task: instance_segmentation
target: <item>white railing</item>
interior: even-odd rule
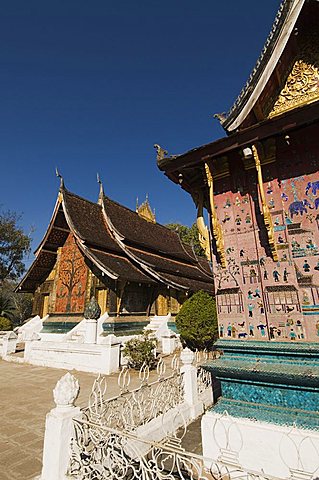
[[[127,366],[123,368],[118,378],[119,396],[108,398],[107,378],[99,376],[93,384],[88,406],[83,411],[73,405],[79,390],[78,380],[68,372],[57,384],[54,393],[56,408],[47,414],[41,480],[66,480],[66,473],[71,461],[71,470],[75,457],[83,463],[83,472],[71,475],[81,475],[75,478],[92,480],[96,478],[129,479],[119,474],[122,468],[119,463],[116,477],[88,476],[84,471],[91,469],[102,472],[110,462],[109,451],[99,447],[99,432],[121,432],[126,439],[132,434],[132,449],[136,448],[135,440],[139,438],[139,453],[142,457],[147,454],[149,447],[148,442],[160,442],[165,438],[170,438],[180,429],[186,432],[186,425],[203,413],[205,407],[212,403],[211,387],[200,393],[198,388],[197,367],[193,364],[195,356],[189,349],[183,349],[180,358],[183,366],[179,367],[179,357],[173,357],[170,374],[165,376],[166,368],[162,359],[158,363],[155,380],[150,381],[149,367],[143,366],[139,373],[139,387],[129,390],[131,373]],[[75,433],[82,429],[82,437]],[[107,441],[115,438],[110,434]],[[132,458],[127,456],[127,462],[131,462]],[[153,478],[157,477],[135,477],[130,478]],[[94,465],[88,466],[92,459]],[[85,450],[79,451],[85,444]]]
[[[201,422],[202,440],[207,439],[203,457],[184,450],[186,426],[203,412],[207,400],[211,399],[211,381],[200,367],[198,354],[195,363],[193,353],[186,349],[181,353],[182,367],[178,368],[177,359],[174,359],[172,372],[165,378],[165,366],[161,360],[158,366],[157,378],[151,382],[148,368],[144,366],[139,373],[139,387],[129,390],[131,378],[129,369],[123,369],[118,380],[120,395],[107,399],[107,387],[105,378],[99,377],[94,383],[88,405],[83,411],[73,405],[79,390],[78,380],[68,372],[58,383],[54,390],[55,409],[47,414],[41,480],[148,480],[280,480],[319,480],[319,437],[318,433],[292,427],[275,427],[246,419],[239,419],[226,414],[216,414],[210,411],[205,414]]]
[[[170,410],[183,402],[184,395],[183,388],[183,380],[182,375],[179,370],[179,361],[177,357],[174,357],[171,364],[172,373],[169,377],[164,377],[166,369],[164,362],[161,358],[157,365],[157,379],[149,384],[149,378],[150,372],[148,366],[144,364],[139,371],[139,377],[140,383],[139,387],[132,390],[128,389],[131,379],[131,374],[130,369],[126,366],[122,368],[118,378],[118,385],[120,389],[120,394],[112,398],[106,398],[108,391],[106,377],[99,376],[94,382],[87,409],[83,412],[87,419],[100,425],[131,431],[142,425],[147,423]]]
[[[70,466],[68,470],[69,477],[78,480],[101,480],[105,479],[114,480],[128,479],[135,480],[227,480],[235,479],[250,480],[271,480],[271,477],[266,477],[252,471],[246,471],[237,466],[232,467],[221,462],[214,462],[210,459],[185,451],[181,446],[181,438],[176,436],[170,437],[163,442],[154,442],[142,439],[134,434],[87,422],[75,420],[75,433],[72,443],[72,454]]]

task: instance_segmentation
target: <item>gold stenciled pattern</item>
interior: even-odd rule
[[[312,102],[319,99],[319,71],[317,67],[302,60],[297,60],[294,65],[291,72],[288,77],[286,83],[273,107],[273,108],[269,115],[269,119],[275,116],[299,106]]]

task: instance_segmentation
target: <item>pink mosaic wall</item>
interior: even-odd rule
[[[301,162],[301,150],[296,150],[289,156],[283,151],[283,161],[263,166],[265,196],[273,219],[279,262],[274,262],[270,256],[267,235],[260,212],[256,174],[253,168],[246,171],[240,165],[234,166],[232,178],[217,182],[217,188],[215,199],[217,214],[223,230],[226,254],[228,264],[227,269],[221,269],[214,259],[214,268],[220,337],[248,339],[270,339],[280,341],[319,341],[319,178],[316,161],[309,150],[308,163]],[[287,172],[292,173],[292,177],[288,178]],[[302,170],[310,172],[301,175]]]

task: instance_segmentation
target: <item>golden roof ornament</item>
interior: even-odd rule
[[[148,198],[148,194],[146,194],[146,198],[144,202],[139,206],[138,203],[138,197],[136,200],[136,213],[142,218],[147,221],[152,223],[156,223],[155,210],[152,211],[151,207],[150,206]]]
[[[285,112],[306,104],[310,103],[319,99],[319,69],[314,65],[303,60],[297,60],[288,76],[284,87],[281,91],[278,98],[273,107],[268,118],[272,118]]]

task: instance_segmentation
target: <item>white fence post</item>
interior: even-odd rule
[[[67,480],[66,475],[70,460],[70,446],[73,430],[73,419],[81,416],[80,408],[74,406],[74,402],[78,395],[79,391],[79,384],[77,379],[68,372],[57,383],[53,393],[56,408],[52,409],[46,416],[46,421],[43,456],[43,466],[40,480]]]
[[[2,347],[0,343],[1,356],[4,357],[16,351],[17,339],[17,335],[12,331],[8,332],[6,332],[2,337]]]
[[[189,404],[191,408],[191,417],[194,419],[198,417],[203,411],[203,406],[199,399],[198,395],[197,378],[197,368],[192,364],[194,360],[195,356],[193,352],[189,348],[185,348],[181,353],[180,357],[183,364],[180,371],[183,375],[184,385],[184,398],[185,402]]]
[[[96,344],[97,342],[97,328],[98,324],[96,319],[86,319],[85,332],[85,340],[84,338],[85,343]]]

